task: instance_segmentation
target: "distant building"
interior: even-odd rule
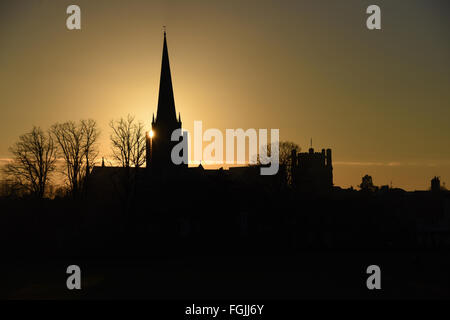
[[[439,177],[435,176],[431,181],[431,191],[433,192],[437,192],[441,191],[441,186]]]
[[[332,154],[331,149],[324,150],[323,148],[321,152],[314,152],[312,145],[308,152],[302,153],[298,153],[293,150],[291,156],[291,169],[292,181],[294,188],[303,191],[325,191],[329,190],[333,187],[332,160]]]

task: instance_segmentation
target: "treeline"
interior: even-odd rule
[[[45,130],[38,126],[34,126],[30,131],[19,136],[18,141],[8,149],[12,155],[12,160],[0,168],[2,176],[0,182],[0,196],[16,198],[21,197],[41,198],[68,197],[75,199],[84,197],[87,193],[89,175],[93,168],[98,162],[99,149],[98,140],[100,132],[96,121],[91,119],[77,121],[69,121],[52,125],[49,129]],[[112,156],[115,161],[124,167],[139,167],[145,164],[145,132],[143,123],[135,121],[133,116],[129,115],[125,118],[110,121],[111,132],[110,136]],[[63,176],[63,185],[56,183],[58,173]]]

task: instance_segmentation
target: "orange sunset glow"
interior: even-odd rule
[[[438,1],[378,1],[384,6],[383,31],[370,33],[365,27],[367,1],[321,1],[320,5],[313,1],[127,1],[127,6],[118,0],[75,1],[82,9],[82,30],[70,31],[65,27],[66,7],[74,1],[29,1],[3,1],[0,5],[0,108],[0,160],[2,165],[12,157],[8,149],[20,135],[36,125],[45,129],[57,122],[93,118],[101,129],[99,158],[111,159],[109,122],[129,114],[142,121],[152,137],[151,122],[157,107],[163,35],[162,26],[166,25],[176,111],[181,113],[184,128],[192,132],[195,119],[203,121],[204,130],[214,128],[224,131],[228,128],[280,129],[280,140],[295,142],[306,152],[312,137],[314,148],[333,148],[334,184],[342,187],[357,186],[365,174],[370,174],[377,185],[391,185],[408,190],[427,189],[433,176],[440,176],[443,182],[450,182],[450,107],[450,65],[449,22],[444,9],[449,6]]]

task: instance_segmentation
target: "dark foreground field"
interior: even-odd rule
[[[11,299],[102,299],[107,298],[180,299],[256,299],[439,298],[450,298],[450,194],[425,192],[408,193],[396,190],[374,193],[339,190],[323,195],[300,194],[292,192],[276,192],[234,189],[218,192],[212,187],[196,196],[199,190],[192,188],[172,199],[168,190],[160,190],[157,194],[142,192],[125,202],[109,200],[97,201],[61,199],[47,200],[5,199],[0,202],[0,297]],[[381,267],[381,290],[369,291],[366,286],[367,268],[370,264]],[[78,265],[81,269],[82,289],[70,291],[66,286],[68,265]]]
[[[138,260],[92,260],[12,261],[4,261],[1,266],[2,282],[0,289],[1,297],[9,299],[198,299],[337,299],[376,299],[431,298],[450,299],[450,256],[448,252],[386,252],[324,251],[299,253],[298,257],[288,256],[246,256],[195,256],[195,252],[182,258],[173,257]],[[71,264],[78,264],[82,272],[82,289],[70,291],[66,287],[66,267]],[[369,291],[366,286],[366,267],[372,264],[380,265],[382,290],[376,291]]]

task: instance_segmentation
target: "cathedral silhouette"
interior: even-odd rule
[[[165,172],[169,170],[173,170],[175,166],[171,160],[171,152],[173,148],[178,142],[170,140],[173,131],[182,127],[181,117],[180,113],[177,120],[175,105],[170,67],[166,34],[164,30],[164,37],[161,69],[159,95],[158,100],[156,119],[153,114],[152,125],[152,135],[147,133],[146,138],[146,164],[149,169],[151,167],[154,172]],[[187,167],[187,163],[183,166]]]
[[[171,136],[175,129],[182,129],[181,113],[177,118],[169,57],[166,32],[164,33],[159,91],[156,116],[153,113],[151,125],[152,131],[147,133],[145,138],[146,144],[146,168],[106,166],[104,162],[99,166],[94,167],[89,178],[90,191],[89,196],[98,199],[115,199],[117,193],[128,193],[130,183],[139,191],[152,189],[151,185],[158,184],[158,188],[163,189],[163,185],[172,186],[179,182],[187,188],[197,185],[207,189],[210,184],[221,185],[235,185],[259,186],[263,185],[278,189],[286,187],[287,164],[280,164],[280,169],[278,173],[272,176],[260,176],[260,165],[229,167],[228,170],[221,169],[206,169],[201,165],[188,167],[188,163],[174,164],[171,158],[172,148],[181,141],[172,141]],[[311,148],[309,153],[292,153],[290,161],[290,172],[294,188],[304,191],[329,191],[333,186],[331,155],[331,149],[315,154]]]

